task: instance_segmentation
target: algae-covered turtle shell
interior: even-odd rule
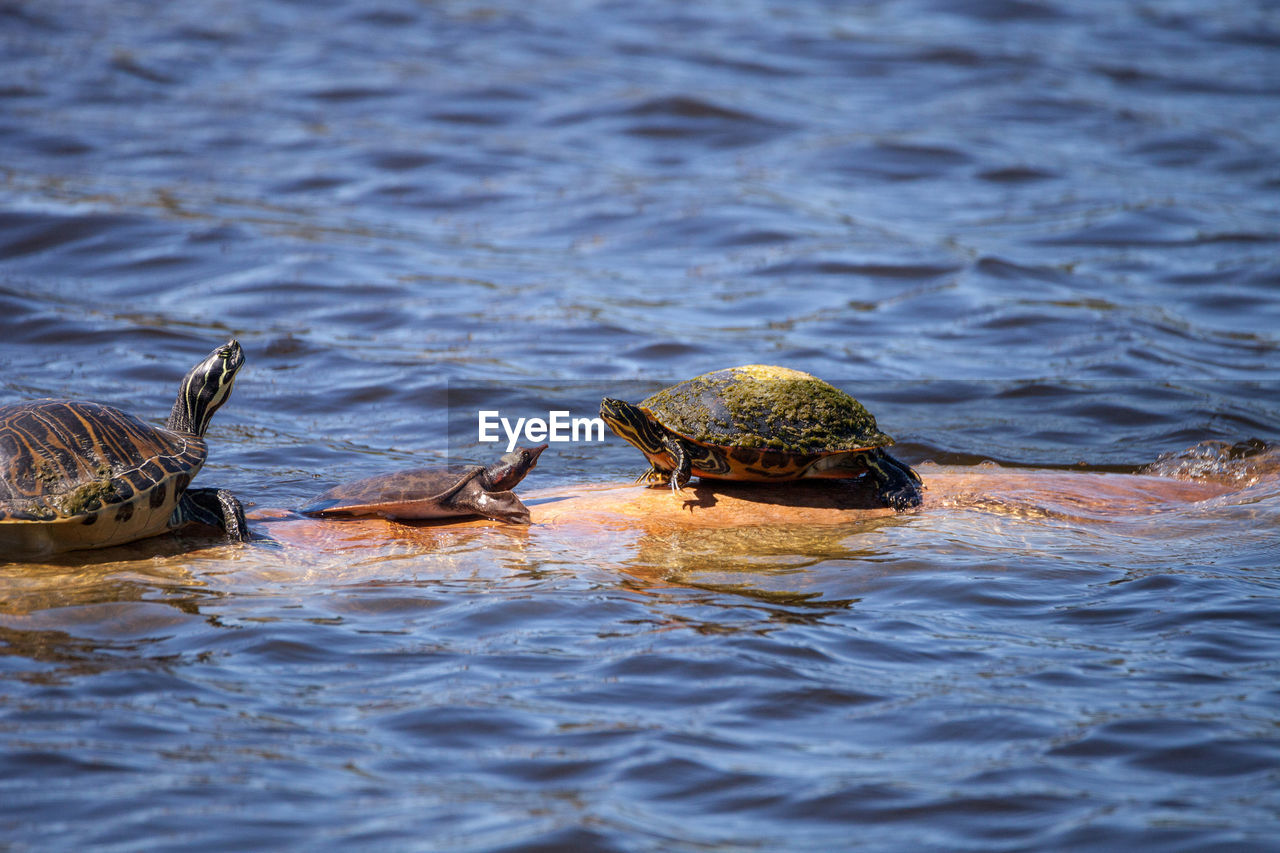
[[[610,398],[603,399],[600,414],[613,431],[644,452],[651,466],[639,479],[682,489],[692,475],[712,479],[773,482],[806,478],[859,478],[869,475],[886,502],[899,510],[920,505],[919,476],[882,449],[894,441],[879,429],[873,415],[852,396],[809,374],[780,366],[749,365],[711,372],[660,391],[636,405]]]
[[[758,448],[802,454],[821,454],[893,445],[893,439],[879,430],[873,415],[853,397],[830,384],[807,373],[783,367],[764,365],[750,365],[711,372],[660,391],[639,403],[665,427],[694,441],[727,447]]]

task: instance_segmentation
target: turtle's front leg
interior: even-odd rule
[[[668,437],[665,442],[666,450],[672,457],[674,461],[674,468],[670,475],[670,485],[673,492],[679,492],[686,486],[692,476],[692,459],[683,441]]]
[[[635,482],[649,484],[667,484],[670,478],[670,474],[666,471],[660,468],[655,464],[650,464],[649,468],[644,471],[636,477]]]
[[[194,521],[225,530],[228,540],[244,542],[251,539],[242,505],[229,490],[222,489],[202,488],[204,489],[189,489],[183,494],[176,514],[180,523]]]
[[[867,453],[867,465],[876,483],[878,492],[883,500],[896,511],[901,512],[921,505],[923,500],[920,490],[922,481],[914,470],[882,450],[877,449]]]

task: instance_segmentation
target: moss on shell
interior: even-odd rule
[[[696,441],[721,446],[764,448],[797,453],[820,453],[890,445],[894,441],[878,429],[874,417],[852,396],[809,374],[787,368],[765,365],[749,365],[708,373],[656,393],[640,404],[667,428]]]
[[[112,471],[110,465],[102,464],[94,471],[95,477],[57,499],[57,507],[64,516],[73,516],[95,511],[106,505],[119,501],[119,497],[112,480]]]

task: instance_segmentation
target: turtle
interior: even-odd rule
[[[228,399],[245,358],[239,343],[233,339],[213,351],[186,375],[164,428],[153,426],[115,407],[94,402],[64,399],[43,399],[0,406],[0,558],[32,557],[127,543],[198,522],[223,529],[230,540],[246,541],[249,536],[242,505],[228,490],[187,487],[208,458],[204,435],[214,412]]]
[[[661,390],[636,405],[607,397],[601,402],[600,415],[615,433],[639,449],[651,464],[636,480],[683,490],[692,475],[715,480],[776,482],[806,478],[851,478],[868,476],[885,502],[899,512],[920,505],[922,481],[912,469],[883,450],[895,441],[878,429],[874,416],[852,396],[808,373],[784,367],[754,364],[714,371]]]
[[[520,448],[505,454],[491,466],[442,466],[403,470],[344,483],[327,490],[298,511],[302,514],[321,518],[371,516],[399,520],[423,520],[467,516],[480,516],[515,524],[530,524],[530,512],[512,490],[536,464],[538,457],[549,445],[544,444],[531,448]]]

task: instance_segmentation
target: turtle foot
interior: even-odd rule
[[[524,513],[514,512],[508,512],[500,514],[488,514],[483,516],[491,520],[507,524],[518,525],[531,525],[531,515],[526,509]]]
[[[634,482],[638,483],[642,483],[648,486],[664,486],[674,481],[669,472],[660,469],[652,465],[647,469],[636,477]]]
[[[204,488],[202,489],[188,489],[183,495],[175,514],[178,525],[193,521],[224,530],[228,540],[240,542],[251,541],[253,537],[249,530],[242,505],[229,490],[222,489]]]
[[[253,537],[249,529],[242,504],[230,491],[223,489],[218,489],[216,494],[218,502],[222,510],[223,522],[228,540],[242,542],[252,541]]]
[[[462,511],[469,510],[492,520],[510,524],[523,525],[531,524],[531,514],[527,507],[513,492],[509,491],[483,492],[460,504],[457,508]]]
[[[923,502],[923,498],[919,490],[913,483],[907,486],[881,492],[881,496],[889,506],[898,512],[902,512],[919,507]]]
[[[886,504],[896,511],[901,512],[921,506],[923,502],[921,490],[922,482],[917,473],[907,465],[901,462],[882,450],[877,450],[868,454],[866,458],[868,467],[877,481],[879,494]]]

